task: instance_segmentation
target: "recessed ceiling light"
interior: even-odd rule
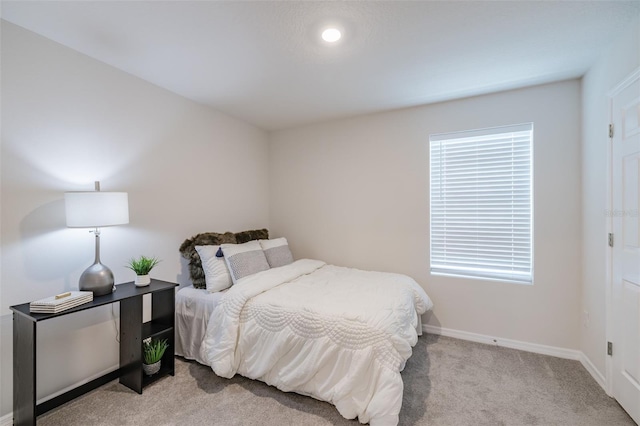
[[[334,28],[328,28],[322,32],[322,39],[326,41],[326,42],[333,43],[338,41],[341,37],[341,33],[338,29]]]

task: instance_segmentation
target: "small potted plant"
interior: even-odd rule
[[[126,267],[134,271],[136,275],[135,285],[140,287],[145,286],[150,284],[149,272],[161,261],[154,257],[150,258],[141,255],[139,259],[132,258]]]
[[[162,357],[169,345],[167,339],[160,340],[154,338],[144,341],[143,369],[146,375],[150,376],[156,373],[160,370]]]

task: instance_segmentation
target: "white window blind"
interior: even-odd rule
[[[430,218],[431,272],[435,273],[532,283],[532,157],[533,123],[526,124],[430,136]]]

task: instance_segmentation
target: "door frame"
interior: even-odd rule
[[[602,349],[606,348],[606,342],[611,342],[613,337],[613,317],[612,296],[613,274],[613,248],[607,245],[605,261],[606,285],[605,293],[606,325],[605,329],[606,341]],[[609,136],[608,140],[606,172],[607,180],[606,191],[606,212],[609,212],[606,219],[606,232],[609,233],[613,232],[613,157],[613,138]],[[608,123],[613,123],[613,101],[614,97],[636,81],[640,79],[640,66],[615,86],[607,93],[609,114],[609,119]],[[606,393],[613,398],[613,360],[611,356],[606,355],[605,388]],[[614,129],[614,131],[620,131],[620,129]],[[606,241],[605,235],[602,240]]]

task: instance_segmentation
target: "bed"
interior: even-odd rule
[[[220,243],[235,284],[222,292],[209,293],[206,289],[189,287],[180,290],[176,297],[176,353],[211,367],[218,376],[230,378],[237,374],[262,381],[286,392],[292,391],[332,403],[343,417],[374,425],[397,425],[402,402],[403,386],[401,374],[420,333],[420,315],[433,307],[424,290],[412,279],[400,274],[364,271],[330,265],[318,260],[306,259],[294,260],[234,278],[233,251],[238,247],[257,243],[238,243],[237,238],[235,243]],[[257,239],[270,242],[263,233]],[[197,281],[199,276],[197,272],[191,276]]]
[[[176,307],[175,314],[175,325],[176,329],[175,344],[175,354],[190,360],[194,360],[202,364],[207,364],[200,356],[200,348],[205,336],[208,321],[215,307],[226,292],[210,292],[205,289],[196,288],[191,285],[179,289],[176,295],[175,300]]]

